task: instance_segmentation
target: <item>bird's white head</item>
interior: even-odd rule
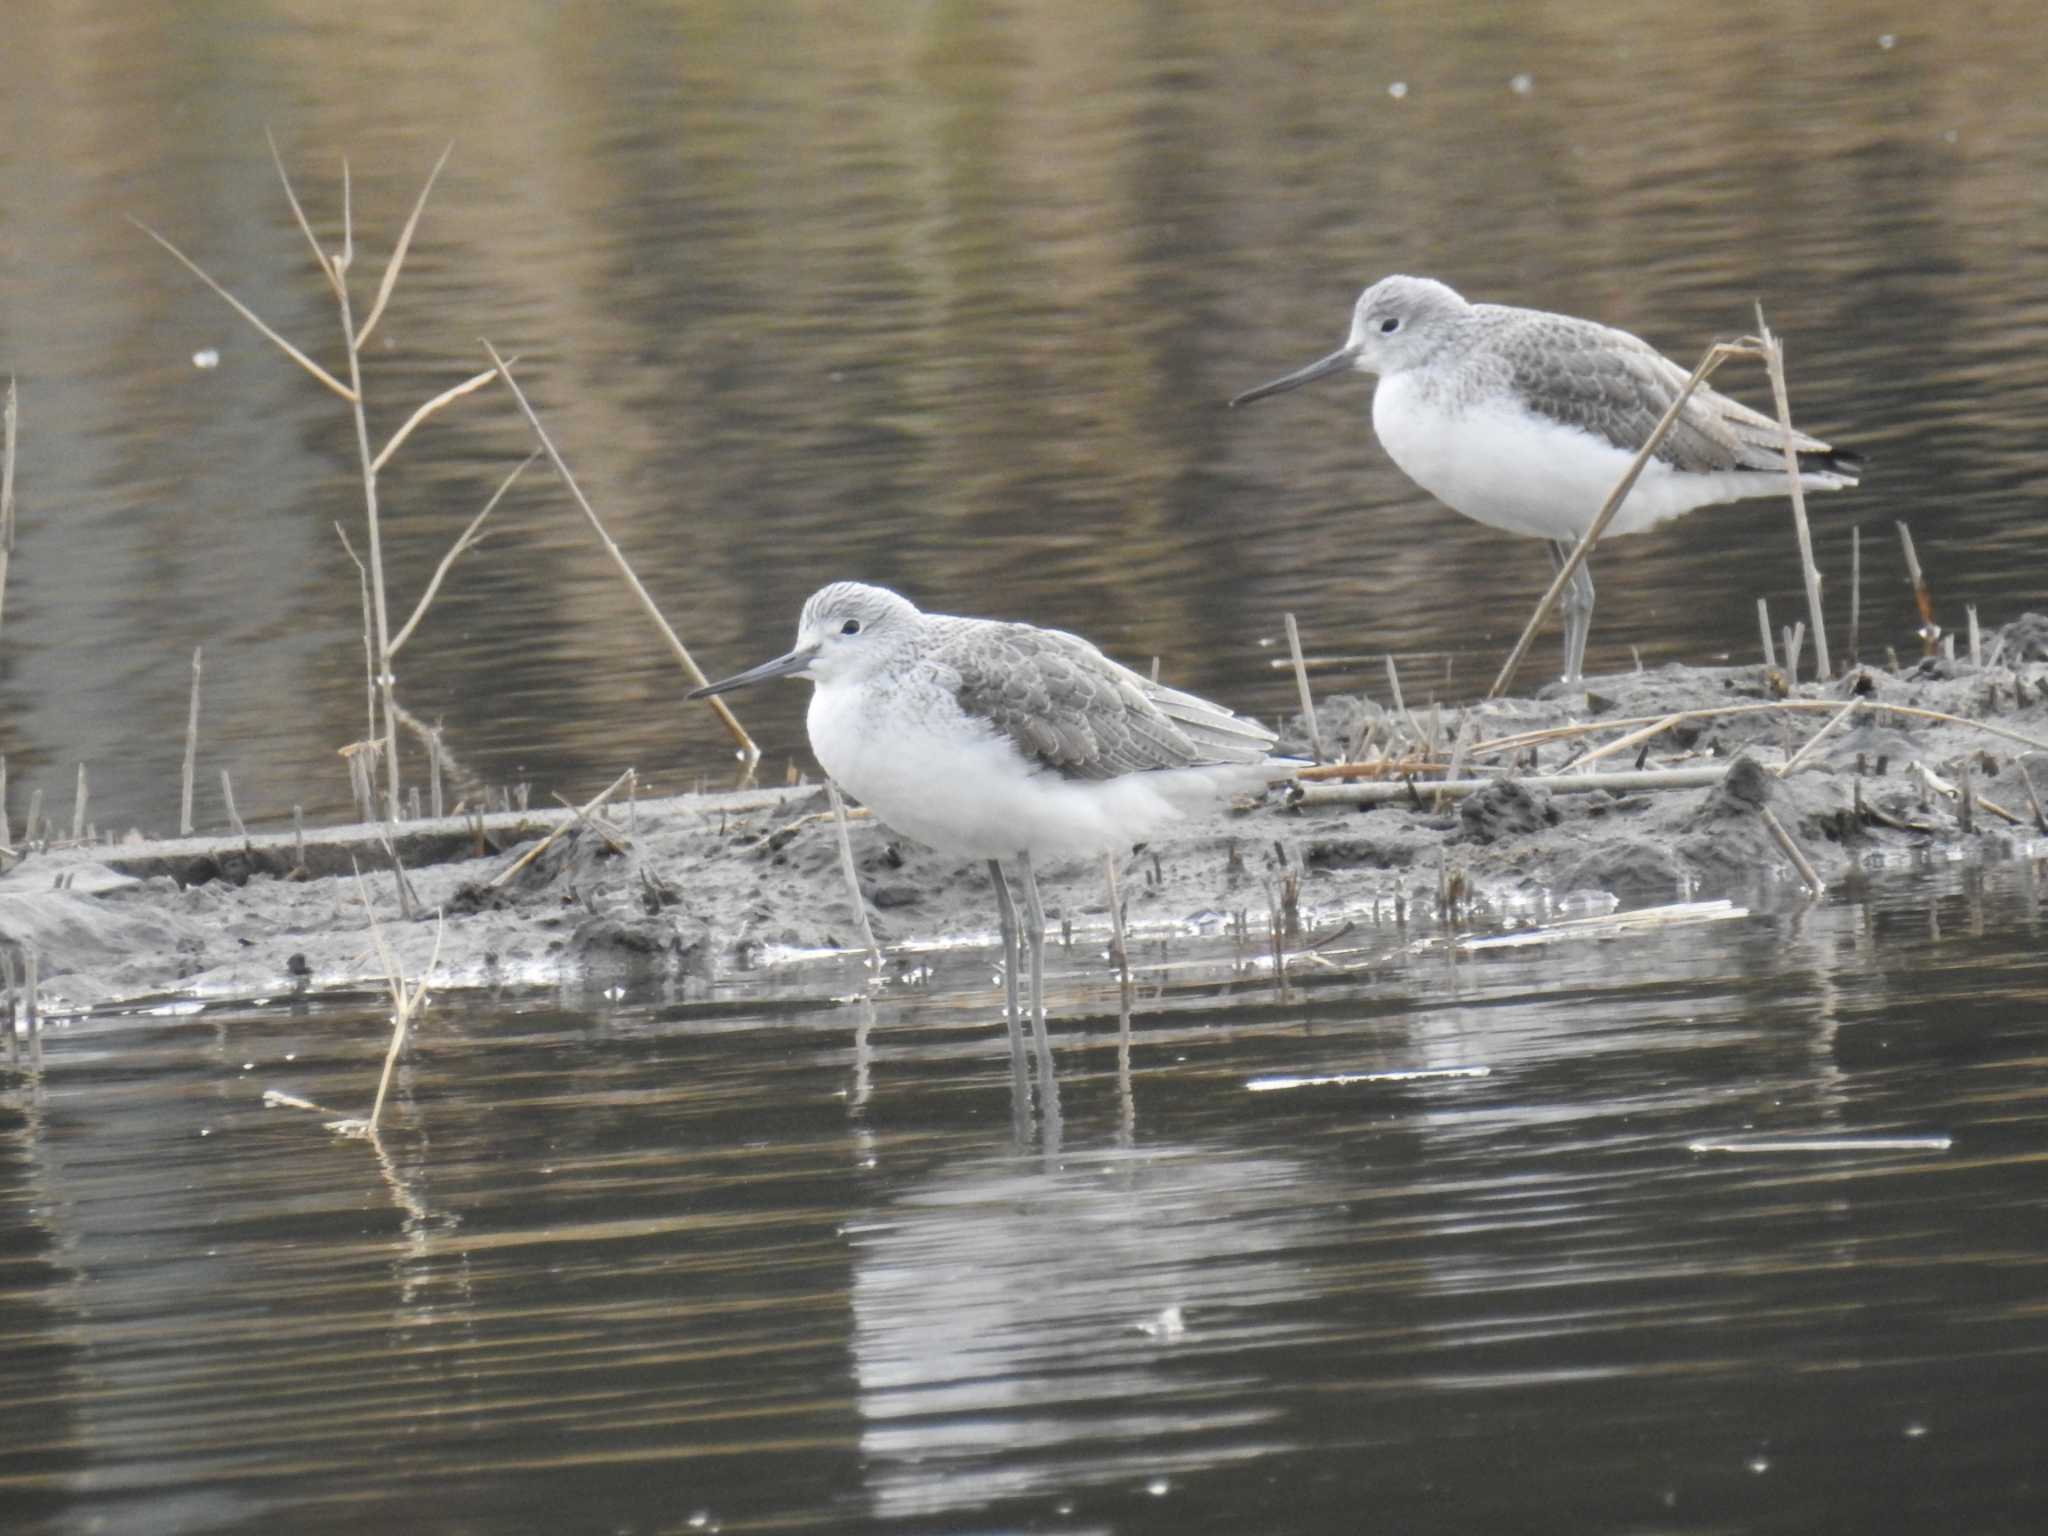
[[[1453,334],[1472,307],[1449,286],[1431,279],[1394,274],[1365,289],[1355,305],[1346,345],[1312,364],[1235,396],[1229,404],[1236,406],[1281,393],[1331,375],[1352,370],[1385,376],[1421,364]]]
[[[908,600],[888,589],[854,582],[836,582],[818,590],[806,602],[799,620],[796,646],[789,653],[741,673],[694,690],[686,697],[697,698],[729,691],[777,676],[807,677],[819,685],[857,680],[886,665],[915,630],[921,614]]]
[[[1387,375],[1423,361],[1453,333],[1472,307],[1454,290],[1437,280],[1393,274],[1366,288],[1356,303],[1345,350],[1353,355],[1352,367],[1365,372]]]

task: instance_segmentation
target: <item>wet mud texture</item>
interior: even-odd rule
[[[2048,742],[2048,620],[2029,614],[1987,641],[1984,668],[1938,660],[1790,689],[1791,698],[1866,702],[1782,778],[1776,771],[1832,718],[1829,711],[1751,713],[1680,722],[1599,767],[1733,765],[1712,787],[1561,794],[1524,784],[1628,729],[1604,723],[1769,699],[1785,690],[1761,668],[1670,668],[1592,680],[1585,693],[1433,710],[1447,740],[1461,726],[1472,743],[1576,721],[1603,729],[1516,755],[1511,775],[1466,800],[1437,804],[1426,783],[1388,805],[1293,807],[1283,786],[1118,857],[1129,920],[1141,930],[1218,929],[1243,915],[1253,934],[1266,933],[1269,911],[1297,906],[1304,931],[1400,905],[1415,920],[1435,919],[1445,889],[1466,893],[1459,920],[1479,927],[1525,921],[1561,904],[1581,910],[1723,896],[1753,903],[1797,898],[1804,887],[1764,822],[1767,806],[1830,887],[1937,857],[2039,856],[2048,851],[2021,776],[2027,743],[1892,712],[1888,705],[1940,710]],[[343,828],[295,841],[290,834],[23,850],[0,878],[0,943],[36,951],[46,1012],[163,995],[254,998],[380,985],[385,974],[368,911],[411,978],[435,955],[436,987],[522,987],[654,973],[681,986],[773,967],[796,952],[857,947],[860,931],[822,791],[815,787],[640,802],[623,853],[578,827],[502,886],[489,882],[561,817],[541,813],[402,825],[394,847],[412,893],[407,914],[379,828]],[[862,817],[851,832],[863,895],[877,940],[890,948],[993,941],[995,900],[985,865],[944,858]],[[1051,861],[1040,872],[1052,924],[1107,929],[1107,889],[1101,860]],[[1317,701],[1326,741],[1389,724],[1371,701],[1334,697]],[[2048,753],[2032,758],[2036,791],[2048,796]],[[1497,772],[1504,760],[1473,757],[1468,773]],[[1306,752],[1299,720],[1281,749]]]

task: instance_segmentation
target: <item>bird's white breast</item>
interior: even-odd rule
[[[1139,842],[1175,818],[1262,778],[1259,766],[1203,767],[1129,774],[1107,780],[1070,780],[1027,759],[1008,738],[960,709],[954,697],[938,689],[883,684],[820,684],[814,691],[806,722],[813,750],[827,774],[891,828],[944,853],[965,858],[1012,859],[1020,853],[1063,855],[1094,853]]]
[[[1634,457],[1599,436],[1528,413],[1505,394],[1456,402],[1428,392],[1411,372],[1381,378],[1372,401],[1375,432],[1391,458],[1410,478],[1453,509],[1490,527],[1551,540],[1577,541]],[[1611,535],[1639,531],[1703,505],[1782,490],[1782,477],[1746,471],[1686,474],[1654,459],[1646,468],[1607,532]]]

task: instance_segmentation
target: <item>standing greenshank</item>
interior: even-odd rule
[[[1375,432],[1391,458],[1410,478],[1453,509],[1488,526],[1548,540],[1559,568],[1686,381],[1689,373],[1631,334],[1583,319],[1506,306],[1469,303],[1449,287],[1431,279],[1395,275],[1370,286],[1357,300],[1346,345],[1315,363],[1235,396],[1233,407],[1349,369],[1380,376],[1371,407]],[[1782,434],[1776,421],[1702,385],[1697,388],[1606,531],[1611,535],[1637,532],[1704,505],[1785,492]],[[1854,486],[1862,464],[1858,456],[1795,432],[1802,484],[1813,491]],[[1582,562],[1563,598],[1566,682],[1579,682],[1595,596],[1589,566]]]
[[[1142,841],[1172,820],[1290,768],[1267,760],[1274,733],[1201,698],[1160,685],[1106,658],[1094,645],[1074,635],[1017,623],[926,614],[892,590],[840,581],[813,593],[801,612],[795,649],[781,657],[691,692],[694,699],[780,676],[807,677],[815,686],[806,719],[817,760],[838,784],[894,829],[947,855],[988,860],[997,896],[1008,986],[1008,1022],[1014,1066],[1023,1061],[1017,992],[1018,924],[1006,871],[1014,867],[1023,888],[1038,1066],[1049,1094],[1053,1077],[1043,989],[1045,919],[1032,857],[1097,853]]]

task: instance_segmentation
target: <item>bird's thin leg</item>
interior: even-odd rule
[[[1013,1082],[1021,1088],[1025,1081],[1025,1061],[1020,1014],[1019,984],[1020,952],[1017,914],[1005,872],[999,860],[990,859],[988,865],[996,895],[1003,948],[1003,965],[1006,993],[1006,1023],[1011,1055]]]
[[[1559,604],[1564,630],[1564,679],[1568,684],[1583,681],[1583,660],[1589,635],[1595,592],[1589,562],[1581,562],[1565,589]],[[1554,570],[1562,570],[1574,547],[1570,541],[1554,541],[1549,546]]]
[[[1017,865],[1021,873],[1025,902],[1026,939],[1031,949],[1031,997],[1036,1036],[1036,1045],[1045,1109],[1049,1117],[1058,1114],[1057,1095],[1045,1008],[1043,968],[1045,933],[1045,917],[1039,889],[1029,852],[1018,855]]]

